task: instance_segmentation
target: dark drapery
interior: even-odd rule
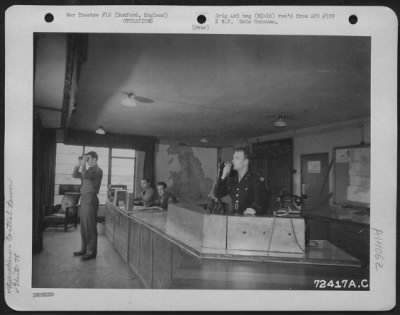
[[[149,145],[144,148],[145,156],[143,170],[143,177],[147,179],[152,183],[156,182],[155,181],[155,143],[151,144],[153,145]]]
[[[33,124],[33,162],[32,166],[33,172],[32,194],[33,198],[33,205],[32,209],[33,213],[32,215],[33,219],[32,234],[32,249],[34,253],[42,251],[43,247],[42,230],[41,232],[40,225],[41,214],[40,199],[40,178],[39,174],[40,162],[40,142],[41,130],[42,130],[40,122],[38,118],[35,118]]]
[[[54,129],[44,129],[42,133],[41,150],[40,154],[41,168],[41,200],[43,205],[48,205],[53,204],[54,198],[55,173],[56,153],[56,134]]]
[[[39,119],[34,119],[33,144],[33,219],[32,240],[33,252],[40,252],[43,248],[42,229],[42,225],[44,214],[42,211],[43,205],[48,205],[53,204],[54,196],[55,167],[56,151],[56,134],[54,129],[46,129],[42,128]]]
[[[102,147],[123,148],[132,149],[145,152],[145,158],[143,172],[143,176],[147,178],[153,183],[155,179],[155,152],[156,138],[152,137],[144,136],[127,135],[113,134],[99,135],[93,132],[69,129],[65,137],[64,144],[75,145],[97,146]]]

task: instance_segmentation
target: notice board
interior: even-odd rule
[[[335,187],[334,199],[336,203],[343,204],[348,204],[365,206],[369,206],[370,202],[370,145],[358,145],[360,146],[339,147],[334,149],[335,167],[334,179]]]

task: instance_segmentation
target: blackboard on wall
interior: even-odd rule
[[[358,145],[356,146],[338,147],[334,149],[335,166],[334,181],[335,190],[334,191],[334,199],[336,203],[344,205],[350,205],[365,206],[369,207],[370,201],[370,145]]]

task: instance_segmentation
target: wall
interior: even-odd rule
[[[222,160],[223,161],[231,161],[233,157],[234,149],[233,147],[223,147],[225,148],[220,148],[218,151],[218,158]]]
[[[301,156],[303,154],[329,152],[329,161],[331,162],[334,147],[360,144],[361,140],[361,127],[349,127],[344,129],[333,130],[325,132],[299,136],[294,137],[294,169],[298,171],[294,175],[293,182],[295,194],[300,194],[301,178],[300,170]],[[364,130],[364,141],[368,143],[370,142],[370,125],[365,123]],[[330,172],[329,185],[329,192],[333,192],[334,182],[333,167]]]
[[[329,161],[331,161],[334,147],[360,144],[362,138],[361,134],[363,134],[363,141],[370,144],[370,123],[369,119],[359,119],[340,123],[321,126],[304,129],[259,137],[255,139],[250,139],[249,142],[261,142],[292,137],[294,145],[293,152],[293,167],[296,171],[293,178],[293,194],[301,194],[301,155],[304,154],[329,152]],[[329,185],[329,191],[332,192],[334,183],[333,167],[330,172]]]
[[[217,168],[217,148],[207,148],[184,146],[180,146],[176,144],[158,144],[156,148],[156,181],[162,181],[166,182],[170,191],[183,201],[204,201],[212,190],[216,178]]]

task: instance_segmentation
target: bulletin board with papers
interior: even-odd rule
[[[335,193],[334,198],[336,203],[341,204],[357,205],[369,207],[370,201],[370,145],[358,145],[360,146],[344,147],[339,147],[334,149],[335,165],[334,181],[335,185]]]

